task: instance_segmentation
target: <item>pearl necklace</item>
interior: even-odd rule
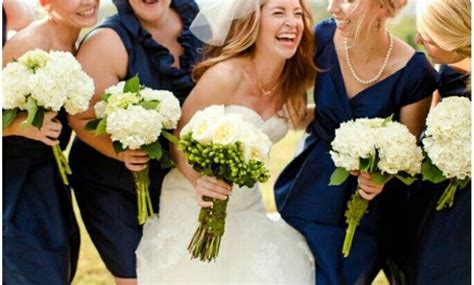
[[[360,83],[366,85],[368,85],[377,81],[381,76],[386,68],[392,52],[393,48],[393,38],[388,34],[390,41],[389,47],[383,64],[381,68],[375,77],[369,80],[364,80],[359,77],[355,71],[354,67],[353,67],[349,57],[348,42],[348,38],[344,38],[344,45],[346,61],[350,71],[354,78]]]

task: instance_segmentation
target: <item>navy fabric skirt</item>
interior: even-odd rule
[[[79,232],[72,208],[71,193],[69,189],[63,185],[50,147],[40,142],[21,137],[3,137],[3,244],[3,284],[68,284],[72,279],[76,269],[80,243]]]

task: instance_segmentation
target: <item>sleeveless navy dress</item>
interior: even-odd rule
[[[137,197],[132,172],[127,169],[123,162],[106,157],[77,138],[73,144],[70,155],[71,167],[73,172],[71,183],[75,192],[85,225],[92,240],[105,264],[115,277],[128,278],[136,278],[136,263],[135,252],[142,235],[142,228],[137,221]],[[126,77],[121,80],[126,80],[138,74],[143,85],[151,88],[168,90],[174,93],[182,104],[194,85],[191,75],[192,68],[200,57],[200,50],[202,43],[193,36],[189,30],[189,26],[198,12],[198,8],[193,0],[172,0],[171,7],[180,15],[183,25],[183,30],[178,40],[184,49],[183,53],[180,58],[180,69],[173,67],[174,58],[168,49],[156,42],[148,32],[142,28],[127,1],[117,0],[114,1],[119,13],[107,19],[96,29],[105,28],[112,29],[118,34],[128,53],[128,68]],[[154,209],[158,211],[161,184],[166,171],[161,169],[158,162],[152,160],[149,165],[150,193]]]
[[[458,285],[471,284],[471,184],[464,188],[457,190],[453,207],[439,211],[435,209],[438,200],[448,183],[433,184],[425,181],[420,183],[416,196],[415,211],[422,209],[421,221],[417,228],[413,250],[412,261],[409,267],[409,284],[426,284],[435,285],[454,284]],[[438,90],[442,98],[453,96],[471,97],[471,91],[466,89],[470,74],[465,74],[457,72],[448,66],[444,65],[440,67],[440,85]]]
[[[349,99],[346,92],[333,40],[336,27],[334,20],[330,19],[318,24],[315,31],[317,44],[315,63],[324,70],[317,75],[315,86],[314,97],[316,105],[315,118],[308,128],[309,136],[306,140],[304,150],[284,170],[275,184],[275,196],[278,209],[283,218],[305,236],[314,256],[316,264],[316,281],[317,285],[334,284],[370,284],[384,263],[384,234],[389,226],[384,221],[388,207],[393,199],[391,189],[386,189],[371,202],[368,212],[363,218],[355,236],[350,255],[347,259],[342,256],[341,251],[346,228],[344,213],[347,202],[355,191],[357,186],[356,177],[351,177],[342,186],[328,187],[330,176],[335,168],[329,153],[335,132],[342,122],[357,118],[387,117],[394,113],[394,118],[398,119],[400,110],[403,106],[411,104],[430,96],[436,87],[436,73],[423,54],[419,53],[414,54],[405,67]]]
[[[38,141],[18,136],[3,137],[3,181],[2,185],[3,211],[3,257],[3,284],[69,284],[74,276],[78,259],[80,239],[78,226],[73,212],[70,188],[63,185],[51,147]],[[60,112],[58,118],[62,123],[63,128],[59,138],[62,149],[66,147],[70,138],[71,130],[68,126],[65,112]]]

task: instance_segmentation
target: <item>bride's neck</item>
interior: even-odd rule
[[[259,78],[260,82],[263,86],[273,86],[279,78],[283,70],[285,64],[285,60],[276,58],[274,56],[270,56],[262,53],[256,52],[251,59],[254,63],[258,78]]]

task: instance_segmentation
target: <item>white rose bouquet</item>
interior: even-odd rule
[[[11,125],[18,113],[24,111],[28,113],[27,118],[21,125],[25,126],[29,124],[41,129],[45,112],[52,111],[57,112],[64,107],[67,113],[72,115],[86,111],[90,100],[94,94],[94,84],[92,79],[83,71],[81,66],[71,53],[58,51],[45,52],[39,49],[27,52],[15,61],[8,64],[3,70],[2,95],[3,110],[2,115],[3,129]],[[69,165],[58,144],[52,148],[64,184],[68,185],[67,174],[72,174]]]
[[[173,167],[168,150],[163,150],[158,138],[162,135],[171,142],[178,143],[177,139],[167,130],[175,129],[181,114],[180,103],[170,91],[156,90],[140,86],[139,78],[135,76],[127,81],[119,83],[105,90],[105,95],[94,105],[96,119],[87,124],[86,129],[92,131],[97,135],[106,134],[110,135],[113,142],[114,150],[118,153],[128,150],[142,149],[152,159],[160,160],[162,168]],[[133,173],[137,192],[138,212],[138,224],[144,224],[147,218],[154,214],[149,191],[149,168]]]
[[[438,200],[436,209],[439,211],[446,207],[452,207],[454,202],[454,198],[456,191],[460,188],[465,188],[470,181],[471,177],[471,103],[469,99],[461,97],[450,97],[442,100],[429,114],[427,118],[427,126],[424,139],[422,140],[423,146],[426,156],[422,166],[422,171],[423,179],[435,183],[439,183],[449,179],[449,184],[442,195]]]
[[[240,114],[226,113],[223,105],[214,105],[197,112],[182,130],[180,135],[179,148],[184,154],[188,161],[196,171],[203,175],[216,177],[231,185],[235,184],[240,187],[244,186],[251,187],[257,182],[266,182],[269,177],[269,172],[266,164],[271,146],[271,141],[264,132],[242,118]],[[214,208],[202,208],[198,218],[200,224],[188,246],[188,250],[193,258],[199,257],[201,261],[209,262],[216,259],[218,255],[221,239],[224,233],[227,202],[228,200],[213,200]]]
[[[348,177],[351,171],[369,172],[375,183],[384,184],[392,177],[396,177],[406,184],[410,184],[415,180],[414,176],[421,171],[422,149],[416,145],[416,139],[403,124],[391,121],[391,117],[387,119],[373,118],[375,119],[360,119],[343,123],[336,131],[335,139],[331,142],[332,147],[331,156],[337,168],[331,176],[329,185],[341,185]],[[348,203],[345,215],[348,225],[342,251],[345,258],[349,255],[355,231],[368,206],[368,201],[360,197],[358,189]]]

